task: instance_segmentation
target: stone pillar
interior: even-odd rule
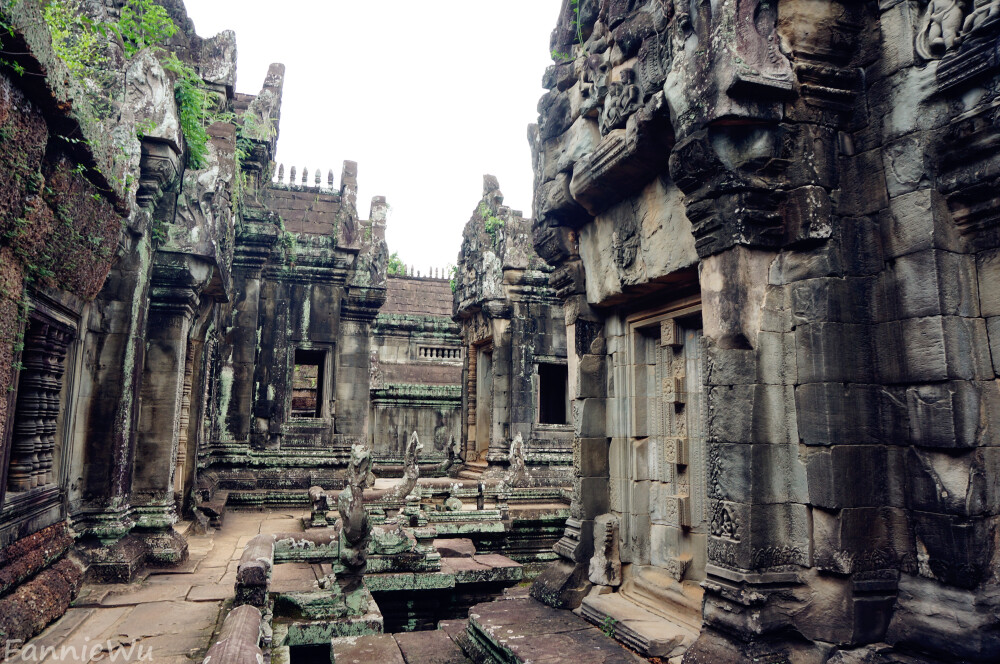
[[[154,287],[147,337],[147,351],[143,375],[133,488],[133,502],[138,530],[154,534],[158,542],[151,547],[151,560],[155,562],[178,562],[186,556],[186,544],[182,538],[172,536],[172,527],[177,518],[174,496],[174,478],[177,465],[180,427],[184,406],[183,399],[187,361],[188,337],[199,295],[189,287]]]
[[[147,237],[139,237],[114,266],[85,322],[88,333],[84,335],[85,380],[90,383],[89,391],[80,393],[79,418],[75,436],[82,444],[83,460],[80,504],[71,506],[74,526],[83,536],[95,538],[108,545],[128,534],[134,524],[128,497],[132,486],[136,418],[145,346],[146,319],[149,304],[148,291],[151,266],[151,248]]]
[[[233,324],[226,334],[219,359],[219,412],[212,428],[214,440],[225,442],[255,442],[254,434],[259,434],[261,439],[256,442],[262,448],[268,437],[268,422],[272,413],[271,402],[255,399],[255,367],[258,339],[260,300],[262,282],[260,265],[251,265],[235,271],[234,277],[236,300],[233,310]]]
[[[466,409],[464,430],[465,434],[465,460],[472,461],[476,455],[476,446],[477,404],[478,394],[477,390],[478,352],[478,348],[475,344],[470,342],[467,348],[466,384],[467,388],[464,403]]]
[[[491,465],[500,464],[500,468],[491,471],[490,476],[501,471],[506,465],[513,433],[511,429],[511,390],[515,388],[512,383],[512,334],[509,308],[497,306],[490,302],[486,310],[493,316],[490,322],[493,334],[492,361],[492,411],[490,419],[489,444],[485,460]]]
[[[335,370],[336,379],[334,388],[336,396],[335,433],[347,435],[362,443],[366,438],[370,404],[370,329],[374,316],[365,311],[354,309],[349,310],[346,306],[342,312]]]
[[[563,536],[553,548],[563,559],[547,569],[531,588],[532,596],[550,605],[561,608],[577,608],[592,586],[589,577],[589,562],[593,552],[593,525],[596,517],[609,511],[609,435],[606,411],[607,386],[606,345],[602,325],[587,303],[584,286],[584,267],[577,257],[559,267],[553,281],[559,283],[560,295],[564,300],[567,342],[568,386],[574,429],[572,503]]]

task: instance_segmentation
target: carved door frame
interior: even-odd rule
[[[688,382],[666,385],[676,377],[657,375],[663,368],[659,355],[653,363],[643,362],[654,373],[639,377],[639,355],[650,353],[650,345],[640,349],[639,343],[648,344],[653,336],[659,339],[651,347],[657,355],[672,347],[683,350],[685,339],[672,336],[691,325],[677,325],[678,320],[700,317],[702,309],[700,296],[696,295],[674,301],[662,307],[640,311],[627,316],[625,320],[625,336],[626,398],[621,400],[619,413],[622,430],[620,470],[623,485],[615,489],[623,517],[620,535],[623,547],[632,545],[637,564],[648,565],[655,559],[651,534],[654,521],[663,517],[657,511],[676,516],[676,525],[688,533],[689,527],[702,522],[701,518],[692,519],[692,511],[704,512],[707,495],[704,485],[704,463],[688,466],[688,457],[693,451],[686,438],[674,436],[674,432],[665,430],[666,412],[658,409],[685,407],[685,394],[689,389]],[[633,505],[632,487],[627,485],[630,481],[638,482],[650,478],[649,512],[651,516],[647,533],[632,533],[628,515],[631,511],[640,515],[643,510]],[[649,478],[638,478],[633,474],[637,464],[636,450],[645,448]],[[694,417],[703,434],[706,423],[703,416],[702,399],[695,407],[698,412],[684,414],[687,423]],[[679,487],[682,474],[687,481],[688,493],[676,491],[669,496],[656,493],[667,486]],[[679,560],[666,568],[679,581],[684,578],[686,566]],[[691,379],[700,381],[703,395],[703,375]],[[704,455],[704,446],[700,444],[696,453]],[[648,425],[658,421],[663,430]],[[681,351],[684,359],[687,351]]]

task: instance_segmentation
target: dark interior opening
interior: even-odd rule
[[[539,423],[561,425],[567,424],[567,408],[568,366],[561,364],[539,364],[538,368],[539,382]]]
[[[309,418],[322,418],[322,412],[325,359],[326,351],[316,350],[296,349],[295,353],[292,383],[292,417]]]

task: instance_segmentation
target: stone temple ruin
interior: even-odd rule
[[[284,68],[273,64],[258,95],[236,93],[236,35],[198,36],[181,0],[158,0],[175,28],[120,29],[141,0],[0,2],[0,386],[0,660],[89,662],[150,652],[153,661],[241,664],[323,662],[723,662],[923,664],[1000,661],[1000,155],[1000,3],[996,0],[718,0],[564,0],[554,31],[537,124],[529,128],[536,192],[530,218],[504,205],[498,181],[489,175],[465,229],[455,271],[390,268],[386,198],[373,198],[367,220],[358,214],[356,163],[335,172],[276,165]]]

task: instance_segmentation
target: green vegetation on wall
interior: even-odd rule
[[[499,231],[503,228],[505,223],[503,219],[494,215],[485,202],[481,202],[478,211],[480,215],[484,220],[484,227],[486,231],[491,237],[494,247],[496,246],[499,238]]]
[[[399,257],[398,252],[393,252],[388,259],[387,270],[387,274],[391,276],[401,276],[405,275],[405,265]]]

